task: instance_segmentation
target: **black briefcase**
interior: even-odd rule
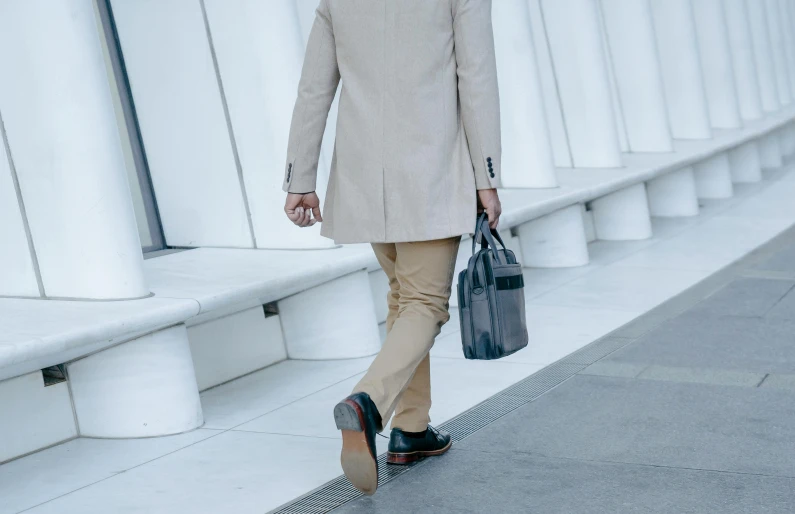
[[[478,219],[472,241],[472,254],[467,269],[460,271],[458,278],[458,295],[462,345],[466,359],[493,360],[509,355],[527,346],[528,340],[525,312],[524,285],[522,267],[516,260],[514,253],[506,248],[498,232],[490,230],[485,212]],[[498,249],[495,238],[503,248]],[[478,243],[482,247],[476,252]]]

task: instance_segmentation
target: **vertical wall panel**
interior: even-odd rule
[[[540,84],[536,62],[527,0],[502,0],[493,5],[493,18],[495,43],[500,90],[503,149],[502,166],[503,170],[502,179],[503,187],[521,187],[538,188],[557,187],[557,182],[544,107],[544,100]]]
[[[681,139],[709,139],[712,134],[698,48],[698,44],[691,0],[651,0],[652,9],[669,115],[673,137]]]
[[[755,120],[763,117],[762,103],[757,69],[754,57],[753,43],[750,28],[745,0],[724,0],[724,4],[730,45],[735,83],[737,91],[740,114],[743,120]]]
[[[772,58],[774,67],[779,101],[782,105],[788,105],[792,101],[789,72],[789,67],[786,56],[785,41],[783,33],[784,28],[783,23],[782,14],[779,9],[778,0],[764,0],[767,15],[768,25],[768,33],[770,38]]]
[[[618,89],[624,116],[630,148],[633,152],[669,152],[673,150],[653,23],[649,0],[601,0],[602,11]]]
[[[0,296],[23,296],[38,297],[39,293],[35,271],[14,183],[12,177],[3,137],[2,120],[0,116]]]
[[[239,176],[199,0],[111,0],[120,39],[167,244],[174,246],[210,246],[253,247],[253,242]]]
[[[767,112],[775,112],[781,107],[777,89],[777,82],[772,53],[767,17],[764,0],[746,0],[746,4],[753,45],[753,50],[758,76],[763,110]]]
[[[302,38],[304,42],[308,41],[309,35],[316,16],[316,10],[319,4],[319,0],[293,0],[295,1],[298,14],[299,24]]]
[[[332,246],[333,242],[320,236],[320,224],[301,230],[285,216],[283,208],[285,196],[282,185],[290,126],[304,52],[294,0],[205,0],[207,14],[244,177],[258,248],[307,248]],[[325,172],[318,173],[318,194],[322,199],[327,179]],[[319,168],[325,168],[322,159]]]
[[[110,90],[92,0],[27,0],[23,2],[0,2],[0,61],[4,78],[0,83],[0,106],[46,296],[97,299],[139,298],[149,293],[143,273],[141,249]]]
[[[627,132],[627,127],[625,122],[623,108],[620,96],[618,82],[616,77],[615,62],[610,50],[610,44],[608,38],[606,27],[603,27],[602,34],[602,40],[606,61],[611,92],[611,96],[615,115],[620,147],[622,152],[630,152],[629,138]]]
[[[601,23],[596,0],[542,0],[541,4],[563,111],[574,167],[622,167],[620,147],[602,38]]]
[[[742,124],[735,85],[732,57],[730,48],[726,16],[722,0],[697,0],[694,4],[694,12],[703,74],[712,128],[740,128]]]
[[[534,44],[544,102],[545,110],[555,165],[559,167],[572,167],[571,154],[558,92],[558,86],[556,81],[544,19],[540,4],[541,0],[529,0],[530,10],[531,30],[534,40]]]
[[[778,5],[784,45],[786,64],[787,66],[791,97],[795,100],[795,34],[793,34],[793,28],[790,23],[792,18],[791,8],[794,6],[790,0],[778,0]]]

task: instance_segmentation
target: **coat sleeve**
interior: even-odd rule
[[[328,116],[340,79],[334,36],[327,0],[322,0],[316,12],[316,17],[309,38],[291,124],[282,190],[294,193],[304,193],[316,191],[317,170],[323,136]]]
[[[501,188],[501,142],[500,105],[492,23],[492,0],[453,0],[454,39],[461,112],[473,164],[477,189]]]

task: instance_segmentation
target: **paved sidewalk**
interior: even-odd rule
[[[584,368],[558,386],[460,441],[447,456],[420,464],[382,486],[374,497],[356,499],[333,512],[347,513],[484,513],[489,512],[510,513],[787,513],[795,511],[795,229],[791,229],[766,246],[608,336],[619,349]]]

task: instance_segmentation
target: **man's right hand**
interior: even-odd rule
[[[490,229],[497,229],[500,216],[502,211],[497,189],[484,189],[477,191],[478,195],[478,214],[479,214],[485,211],[488,217]]]
[[[317,222],[322,222],[320,207],[320,201],[315,192],[300,194],[288,193],[285,202],[285,213],[292,222],[302,228],[314,226]],[[311,216],[314,215],[314,220]]]

